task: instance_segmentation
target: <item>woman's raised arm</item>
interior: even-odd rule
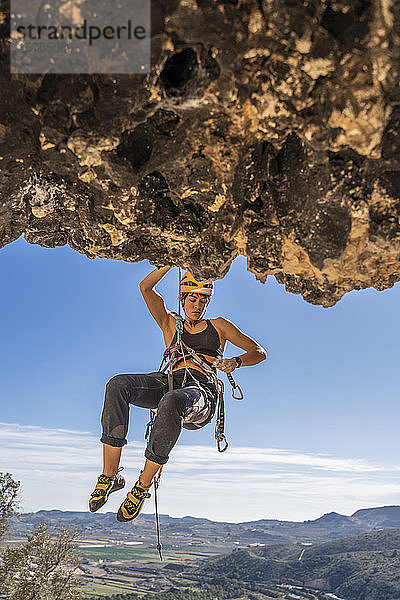
[[[141,281],[139,286],[144,299],[150,312],[162,330],[165,328],[170,317],[170,315],[166,309],[165,304],[163,299],[154,289],[155,286],[172,267],[170,265],[165,267],[157,268],[152,271]]]

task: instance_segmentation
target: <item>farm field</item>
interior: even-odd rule
[[[107,597],[113,594],[132,592],[143,594],[152,591],[159,592],[168,590],[172,585],[189,585],[193,582],[183,575],[182,571],[188,567],[198,565],[201,560],[221,554],[221,548],[201,545],[191,545],[177,549],[169,547],[163,548],[163,561],[160,561],[157,549],[146,547],[113,545],[108,544],[103,546],[99,545],[93,545],[77,548],[82,560],[83,593],[87,596],[94,595]]]

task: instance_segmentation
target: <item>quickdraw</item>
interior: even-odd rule
[[[228,443],[224,432],[225,420],[224,397],[224,383],[218,378],[218,386],[219,384],[218,393],[219,400],[218,404],[216,420],[215,429],[215,438],[217,442],[217,448],[219,452],[224,452],[228,447]]]
[[[244,398],[243,393],[241,387],[237,384],[236,383],[231,373],[227,373],[227,377],[232,387],[232,398],[233,398],[237,400],[241,400]],[[235,389],[237,389],[239,394],[241,394],[239,396],[235,396]]]

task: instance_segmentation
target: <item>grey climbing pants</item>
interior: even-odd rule
[[[150,434],[144,456],[155,463],[164,464],[168,461],[170,451],[178,440],[182,427],[189,429],[197,429],[209,423],[214,415],[217,402],[217,391],[214,384],[209,382],[206,376],[197,370],[193,370],[198,383],[189,374],[183,388],[184,369],[179,369],[173,372],[174,389],[168,392],[168,379],[166,373],[156,372],[145,374],[120,374],[112,377],[107,384],[101,421],[102,425],[102,431],[101,442],[116,447],[123,447],[127,442],[126,437],[128,429],[130,404],[147,409],[157,409],[157,414]]]

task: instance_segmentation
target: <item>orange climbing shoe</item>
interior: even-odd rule
[[[125,479],[117,473],[115,476],[111,477],[101,474],[98,478],[96,486],[89,499],[89,509],[92,513],[96,511],[106,503],[110,494],[121,489],[125,486]]]
[[[150,498],[152,494],[149,494],[147,490],[139,486],[139,480],[127,495],[124,501],[121,505],[117,513],[117,521],[124,522],[132,520],[137,517],[141,510],[145,499]]]

